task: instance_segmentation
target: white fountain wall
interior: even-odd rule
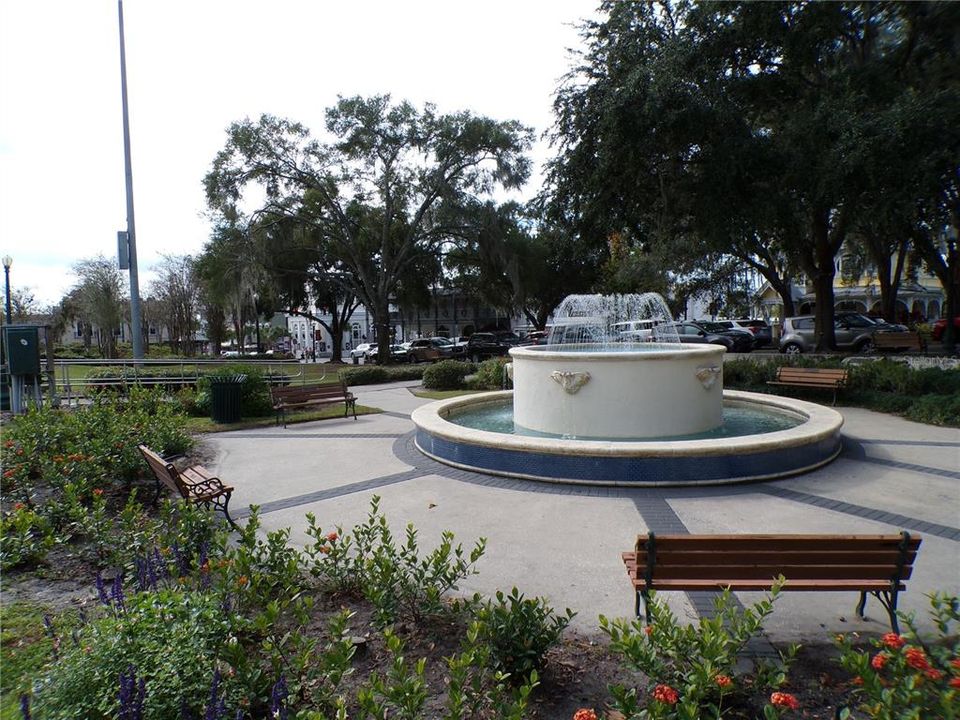
[[[647,438],[694,434],[715,428],[722,423],[723,388],[722,375],[724,347],[709,345],[646,345],[643,349],[632,351],[570,351],[564,346],[537,346],[512,348],[515,424],[534,431],[579,438]]]

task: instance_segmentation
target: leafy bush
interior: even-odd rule
[[[195,403],[198,410],[204,415],[209,414],[211,401],[210,386],[212,380],[221,377],[243,376],[241,391],[241,405],[240,412],[243,417],[257,417],[269,415],[272,411],[272,404],[268,385],[263,368],[247,364],[230,364],[219,367],[215,373],[201,376],[197,382],[197,392]]]
[[[470,385],[471,389],[482,390],[499,390],[504,388],[505,371],[504,366],[512,360],[508,357],[494,357],[484,361],[477,367],[475,375],[471,378]]]
[[[904,412],[905,417],[916,422],[953,427],[960,427],[960,394],[947,397],[940,395],[926,395],[913,399],[912,403]]]
[[[161,388],[167,392],[175,392],[184,386],[184,380],[190,386],[197,382],[198,376],[195,370],[177,367],[147,367],[125,366],[112,366],[97,368],[88,373],[87,380],[92,388],[120,392],[124,392],[131,386],[142,384],[147,386]],[[163,382],[164,379],[170,379],[170,382]]]
[[[100,718],[133,717],[121,714],[120,692],[121,678],[132,673],[145,681],[142,717],[146,720],[183,717],[184,708],[193,716],[202,716],[221,646],[228,641],[233,632],[229,619],[214,595],[163,589],[153,592],[131,594],[102,615],[77,630],[74,644],[66,644],[59,661],[40,682],[35,697],[43,718]],[[235,695],[235,689],[229,678],[224,676],[220,683],[221,698]]]
[[[418,380],[423,376],[424,368],[416,365],[385,366],[365,365],[349,368],[341,371],[340,375],[348,386],[375,384],[408,380]]]
[[[930,614],[938,630],[939,638],[934,642],[925,642],[919,637],[912,617],[901,615],[909,630],[904,634],[888,633],[873,642],[875,653],[854,648],[849,636],[839,636],[836,642],[842,653],[840,661],[843,667],[853,674],[858,688],[855,694],[861,699],[860,708],[870,718],[944,718],[960,716],[960,643],[955,626],[960,619],[960,599],[942,594],[933,594],[931,598]],[[837,715],[842,719],[851,717],[848,709]]]
[[[345,383],[349,386],[376,384],[389,382],[391,379],[389,368],[385,367],[372,365],[368,366],[367,365],[345,370],[340,373]]]
[[[315,522],[315,517],[309,513],[307,534],[315,541],[306,547],[312,574],[336,589],[360,591],[374,606],[378,623],[385,627],[402,618],[416,621],[443,613],[445,608],[441,598],[448,592],[457,588],[457,583],[476,572],[474,565],[485,552],[485,538],[478,539],[470,553],[466,555],[461,544],[454,545],[454,535],[447,531],[442,533],[440,545],[421,558],[417,530],[411,523],[406,526],[404,545],[397,546],[387,520],[379,511],[379,496],[374,496],[366,521],[354,527],[352,534],[344,534],[341,528],[325,534]]]
[[[774,380],[780,363],[774,362],[756,362],[749,359],[739,359],[723,364],[723,379],[725,387],[738,388],[749,388],[763,386],[769,381]]]
[[[515,586],[508,596],[501,591],[496,592],[496,599],[479,606],[476,611],[480,639],[490,647],[490,659],[494,666],[516,678],[522,679],[528,677],[531,672],[542,669],[547,651],[558,642],[562,633],[576,614],[568,608],[564,615],[557,615],[543,598],[526,599]]]
[[[48,520],[31,508],[21,502],[16,502],[9,512],[4,512],[0,520],[0,569],[5,570],[27,563],[34,562],[42,559],[54,543],[51,526]]]
[[[878,361],[859,364],[853,367],[850,374],[850,386],[852,390],[867,390],[917,396],[927,394],[960,395],[960,370],[944,370],[937,368],[914,369],[905,364],[888,359],[883,359]]]
[[[717,596],[714,617],[701,617],[696,625],[680,624],[667,605],[652,596],[648,607],[651,613],[651,623],[645,627],[640,619],[631,620],[600,618],[601,630],[610,637],[610,649],[624,658],[628,666],[643,673],[652,686],[644,709],[636,689],[613,685],[614,707],[628,719],[648,717],[676,717],[692,720],[703,717],[721,718],[729,696],[742,693],[749,686],[752,691],[777,688],[786,680],[785,672],[797,649],[793,646],[781,658],[781,666],[757,659],[753,677],[748,679],[737,675],[736,665],[748,642],[761,632],[764,619],[770,614],[784,581],[782,577],[774,585],[768,597],[741,611],[733,602],[729,589]],[[796,702],[792,695],[778,694],[774,704]],[[776,717],[776,710],[768,706],[764,715],[769,718]],[[663,715],[665,706],[674,706],[675,715]]]
[[[423,372],[423,384],[425,388],[436,390],[456,390],[464,388],[464,378],[475,370],[475,365],[453,360],[446,360],[426,367]]]

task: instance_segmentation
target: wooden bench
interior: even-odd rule
[[[895,535],[658,535],[651,534],[638,536],[634,551],[622,553],[622,558],[636,593],[635,613],[639,618],[641,599],[645,606],[646,621],[650,622],[649,593],[654,590],[717,591],[724,589],[769,591],[776,577],[783,575],[787,581],[783,591],[860,591],[856,612],[863,619],[867,593],[874,595],[887,611],[893,631],[899,633],[896,613],[898,593],[905,589],[904,581],[910,577],[921,539],[906,532]]]
[[[767,381],[768,385],[782,385],[813,388],[833,389],[833,404],[835,405],[837,397],[837,391],[846,385],[849,374],[846,369],[812,368],[806,368],[787,366],[782,366],[778,369],[775,381]]]
[[[875,350],[882,350],[886,349],[899,350],[913,350],[926,352],[926,343],[919,332],[877,332],[872,335],[873,346]]]
[[[304,385],[280,387],[271,387],[271,394],[274,410],[277,414],[277,425],[282,421],[286,428],[286,410],[344,403],[344,418],[351,410],[356,421],[356,400],[341,378],[340,383],[323,385]]]
[[[199,465],[195,465],[179,470],[170,462],[142,444],[138,448],[146,460],[154,475],[156,486],[155,502],[159,497],[163,486],[179,494],[184,500],[221,511],[232,527],[239,529],[229,514],[228,506],[233,488],[225,485],[205,468]]]

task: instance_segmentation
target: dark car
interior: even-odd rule
[[[410,361],[407,350],[400,345],[390,345],[390,353],[389,362],[392,364],[401,363],[405,363]],[[378,345],[371,345],[365,355],[365,363],[374,363],[378,362],[379,357],[379,349]]]
[[[693,343],[722,345],[729,351],[734,352],[735,339],[724,334],[707,330],[701,322],[687,321],[677,323],[673,325],[682,343]],[[752,346],[752,336],[741,340],[741,347],[745,344]]]
[[[471,335],[465,347],[465,356],[474,363],[478,363],[488,358],[506,355],[510,348],[519,344],[519,338],[513,333],[478,332]]]
[[[768,323],[761,319],[738,319],[736,320],[721,320],[713,321],[729,329],[744,330],[750,332],[754,338],[754,348],[764,347],[772,343],[772,330]]]
[[[717,336],[728,339],[731,343],[718,343],[712,340],[700,340],[706,342],[714,344],[724,344],[730,352],[743,353],[751,352],[755,343],[754,335],[750,331],[725,327],[722,323],[705,320],[681,322],[680,325],[692,325],[707,336]],[[681,332],[681,342],[685,342],[683,336],[688,333]]]
[[[410,362],[419,362],[432,361],[463,357],[463,348],[456,346],[450,339],[439,337],[432,338],[423,338],[411,341],[407,353]]]
[[[536,345],[545,344],[548,342],[549,334],[547,331],[531,331],[525,335],[520,344],[523,345]]]

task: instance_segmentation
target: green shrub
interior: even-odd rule
[[[916,422],[953,427],[960,427],[960,394],[949,396],[928,394],[913,399],[911,404],[904,413],[905,417]]]
[[[413,365],[385,366],[365,365],[345,369],[341,371],[340,375],[348,386],[375,384],[408,380],[417,380],[423,377],[424,367]]]
[[[636,688],[611,687],[614,708],[630,720],[643,717],[720,718],[729,705],[725,698],[733,695],[775,689],[785,682],[787,669],[797,650],[795,646],[782,655],[780,665],[756,658],[752,678],[737,674],[737,663],[750,640],[761,633],[763,621],[771,613],[784,581],[781,577],[766,598],[741,611],[734,603],[730,591],[726,590],[716,598],[714,617],[701,617],[696,624],[680,623],[665,603],[652,596],[648,606],[652,621],[645,628],[641,619],[629,620],[600,618],[601,630],[610,638],[610,650],[623,657],[629,668],[642,672],[647,679],[650,692],[639,693]],[[776,717],[776,711],[768,706],[764,717]],[[670,715],[657,714],[669,705],[673,705]]]
[[[251,364],[228,364],[217,369],[215,373],[201,376],[197,382],[197,395],[195,401],[196,409],[205,415],[209,414],[211,401],[210,388],[211,381],[217,378],[243,375],[241,391],[241,405],[240,412],[243,417],[258,417],[272,414],[272,404],[268,385],[264,373],[264,369]]]
[[[51,524],[47,519],[25,504],[17,501],[9,511],[5,511],[0,518],[0,569],[7,570],[24,564],[42,560],[54,542]]]
[[[736,388],[750,388],[764,386],[769,381],[774,380],[780,363],[776,362],[757,362],[747,359],[740,359],[723,364],[723,379],[725,387]]]
[[[389,382],[391,378],[388,368],[379,366],[369,365],[371,366],[362,366],[345,370],[340,373],[345,383],[349,386],[376,384]]]
[[[504,366],[511,361],[509,357],[495,357],[484,361],[477,367],[476,372],[471,379],[469,384],[471,389],[482,390],[499,390],[504,388],[505,376]]]
[[[423,384],[425,388],[436,390],[456,390],[464,388],[464,378],[475,370],[475,365],[453,360],[446,360],[426,367],[423,372]]]
[[[562,633],[576,614],[568,608],[564,615],[557,615],[543,598],[525,599],[515,586],[509,595],[497,590],[495,601],[490,599],[476,610],[480,639],[490,647],[491,660],[494,666],[518,679],[526,678],[533,671],[542,669],[547,651],[558,642]]]
[[[944,718],[960,716],[960,700],[958,696],[960,647],[956,627],[960,619],[960,599],[942,594],[933,594],[930,613],[939,635],[935,642],[924,642],[919,636],[911,616],[901,615],[909,630],[902,635],[888,633],[873,642],[875,652],[855,649],[849,637],[841,635],[836,640],[841,652],[840,664],[857,678],[858,689],[854,692],[860,701],[859,709],[871,718]],[[848,708],[836,715],[840,718],[851,718]]]
[[[35,700],[41,718],[121,718],[119,696],[120,678],[132,670],[136,677],[145,680],[143,720],[180,718],[186,709],[190,716],[202,716],[221,646],[228,642],[233,632],[229,613],[224,613],[218,598],[211,594],[165,590],[133,594],[126,598],[122,609],[110,611],[77,630],[75,643],[64,643],[61,658],[37,685]],[[223,675],[220,684],[220,698],[227,698],[228,706],[235,707],[239,699],[229,676]]]
[[[484,553],[486,540],[480,537],[468,555],[460,544],[454,545],[454,535],[448,531],[442,532],[440,544],[433,550],[421,556],[417,529],[409,523],[405,531],[405,542],[398,547],[385,516],[379,512],[379,496],[374,496],[366,521],[355,526],[350,534],[344,534],[341,528],[325,534],[315,522],[315,517],[309,513],[307,533],[315,542],[305,548],[311,574],[336,590],[356,590],[374,605],[377,623],[385,627],[399,620],[418,620],[442,614],[447,609],[442,599],[445,594],[456,589],[460,581],[476,572],[474,566]]]

